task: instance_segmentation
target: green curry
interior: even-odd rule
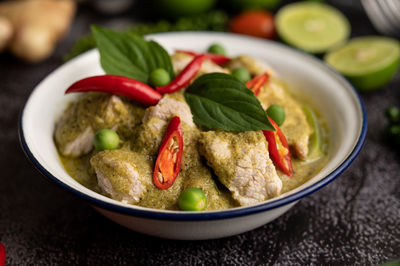
[[[320,129],[312,128],[302,109],[303,103],[290,95],[284,85],[275,74],[270,73],[271,77],[268,83],[262,87],[258,98],[264,109],[273,104],[279,105],[285,110],[286,118],[280,128],[285,136],[290,147],[293,173],[290,177],[284,174],[270,158],[268,151],[268,142],[261,131],[229,132],[218,130],[209,130],[193,123],[191,113],[185,99],[183,90],[170,94],[166,94],[156,106],[146,108],[122,97],[99,93],[85,93],[77,101],[70,104],[57,124],[54,136],[61,160],[68,173],[81,184],[92,190],[120,201],[145,207],[161,209],[178,210],[178,199],[182,192],[189,188],[199,188],[205,193],[207,201],[206,210],[217,210],[255,204],[288,192],[304,183],[317,173],[325,164],[327,160],[326,152],[328,143],[326,126],[319,122]],[[182,122],[183,144],[182,160],[179,174],[172,186],[167,189],[160,189],[153,184],[153,171],[161,143],[165,135],[169,119],[175,115],[179,116]],[[104,128],[115,130],[121,140],[118,149],[98,152],[93,147],[94,132]],[[252,58],[241,56],[221,70],[228,73],[238,65],[248,68],[253,77],[263,71]],[[322,152],[315,158],[308,158],[309,139],[315,130],[322,130],[322,139],[320,143]],[[180,54],[177,58],[186,60],[185,55]],[[217,66],[213,66],[213,71],[218,70]],[[202,73],[206,73],[208,69],[202,69]],[[176,72],[181,71],[175,67]]]

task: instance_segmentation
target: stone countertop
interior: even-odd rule
[[[88,31],[90,24],[101,20],[87,9],[79,9],[71,30],[67,37],[58,47],[54,55],[43,63],[30,65],[17,60],[8,54],[0,54],[0,104],[2,111],[0,115],[0,141],[0,164],[2,171],[0,178],[0,241],[5,245],[7,252],[7,265],[161,265],[338,265],[377,265],[400,257],[400,153],[384,140],[384,129],[387,123],[383,111],[390,105],[400,106],[400,73],[380,91],[362,95],[367,110],[369,129],[364,147],[357,159],[338,179],[322,189],[303,199],[283,216],[268,224],[252,231],[235,236],[216,240],[202,241],[177,241],[154,238],[130,231],[106,219],[82,200],[49,182],[29,163],[20,147],[17,134],[19,114],[32,89],[48,74],[62,64],[62,57],[79,35]],[[377,34],[360,8],[348,6],[341,9],[351,20],[353,36]]]

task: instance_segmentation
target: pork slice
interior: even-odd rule
[[[61,149],[60,150],[63,155],[73,157],[78,157],[81,155],[89,153],[92,150],[93,146],[94,138],[94,134],[93,130],[91,126],[87,126],[85,130],[82,132],[77,134],[77,136],[70,141],[69,142],[65,142],[64,145],[60,145]]]
[[[190,108],[185,102],[169,97],[164,97],[156,106],[150,107],[145,112],[142,122],[147,123],[152,119],[157,118],[159,122],[152,125],[156,131],[160,131],[163,126],[175,115],[179,116],[181,120],[189,126],[193,127],[194,125]]]
[[[268,73],[270,75],[274,75],[276,74],[274,70],[267,64],[249,56],[245,55],[240,55],[240,56],[233,58],[226,66],[228,69],[232,71],[234,69],[238,67],[242,67],[248,69],[249,72],[254,76],[259,75],[264,73]]]
[[[173,66],[175,73],[179,73],[191,62],[194,57],[190,55],[183,53],[179,52],[171,56]],[[210,60],[206,59],[207,60],[204,60],[202,65],[197,76],[198,77],[204,74],[208,73],[212,73],[217,72],[230,74],[229,70],[222,67],[215,63]]]
[[[279,195],[282,188],[282,181],[278,176],[275,168],[269,156],[268,149],[268,145],[261,131],[252,131],[236,133],[219,131],[211,131],[201,133],[200,142],[200,153],[206,158],[207,162],[213,169],[218,178],[230,191],[233,197],[240,205],[245,206],[255,204]]]
[[[71,104],[64,113],[56,124],[55,133],[55,140],[60,153],[65,156],[74,157],[78,157],[88,153],[92,150],[95,131],[105,128],[116,129],[121,124],[131,121],[129,108],[118,96],[105,94],[86,94],[77,101]]]
[[[296,156],[301,159],[307,159],[308,151],[309,138],[312,133],[312,130],[307,121],[307,119],[300,103],[295,100],[287,91],[282,83],[281,83],[273,77],[272,78],[269,83],[263,87],[258,97],[265,108],[273,104],[278,104],[284,108],[286,116],[285,120],[281,127],[280,127],[286,138],[290,147],[294,150]]]
[[[174,116],[179,116],[181,120],[183,129],[185,131],[196,127],[193,122],[192,115],[189,107],[183,99],[179,100],[169,95],[163,97],[157,105],[146,109],[141,126],[139,127],[135,138],[133,144],[134,149],[141,152],[145,151],[145,152],[154,156],[157,152],[160,144],[165,133],[165,131],[170,120]]]
[[[149,162],[148,162],[140,155],[129,150],[118,149],[116,150],[108,150],[100,152],[93,156],[90,161],[91,165],[94,169],[97,177],[99,187],[112,198],[123,202],[131,204],[139,202],[144,195],[151,184],[152,176],[152,170]]]

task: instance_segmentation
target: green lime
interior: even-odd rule
[[[211,9],[214,5],[216,1],[214,0],[154,0],[158,4],[157,8],[162,14],[167,17],[174,18],[181,16],[188,16],[202,13]]]
[[[327,54],[324,59],[328,64],[341,73],[360,90],[365,91],[373,90],[383,86],[385,84],[390,81],[395,74],[398,68],[400,56],[400,48],[399,43],[397,40],[390,38],[378,36],[367,36],[352,39],[345,45]]]
[[[291,45],[307,52],[317,54],[322,53],[339,45],[345,42],[350,33],[350,24],[344,15],[338,10],[326,4],[315,2],[299,2],[284,6],[276,15],[276,25],[277,31],[282,40]]]

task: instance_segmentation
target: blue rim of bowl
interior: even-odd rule
[[[43,167],[34,156],[31,152],[26,142],[23,132],[22,122],[25,109],[26,102],[22,109],[19,121],[18,133],[20,142],[23,150],[26,156],[41,173],[51,181],[70,192],[82,198],[97,207],[114,212],[131,216],[158,220],[181,221],[202,221],[226,219],[255,214],[284,206],[297,201],[305,197],[327,185],[334,180],[348,168],[360,152],[365,141],[367,130],[367,117],[365,107],[360,95],[351,83],[347,81],[344,77],[321,60],[304,52],[276,42],[273,43],[276,45],[281,46],[294,51],[325,66],[339,81],[344,83],[352,89],[358,100],[362,113],[362,128],[357,142],[352,151],[338,167],[321,180],[310,186],[300,191],[285,197],[269,202],[252,206],[228,209],[219,211],[201,212],[197,213],[191,212],[176,212],[153,209],[137,209],[115,205],[87,195],[73,188],[62,182]],[[241,36],[245,38],[258,40],[256,38]]]

